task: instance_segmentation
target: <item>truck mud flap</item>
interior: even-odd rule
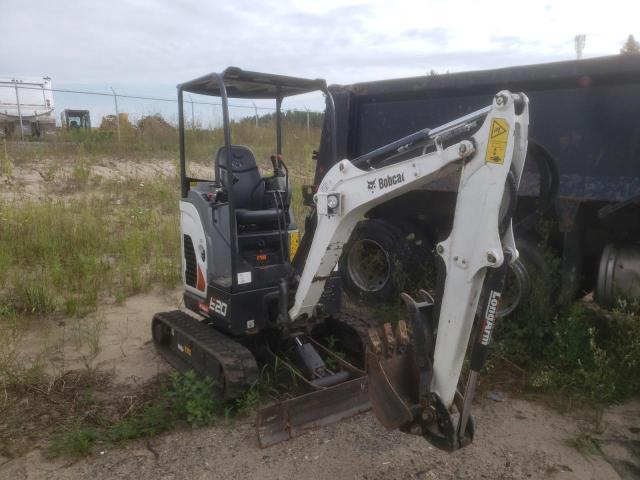
[[[369,410],[370,406],[368,391],[368,380],[366,376],[346,381],[337,385],[300,396],[275,403],[259,409],[257,419],[257,430],[260,447],[265,448],[301,435],[316,428],[334,423]]]

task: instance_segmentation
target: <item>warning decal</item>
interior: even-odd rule
[[[500,118],[496,118],[492,120],[490,132],[490,136],[487,148],[485,161],[488,163],[503,164],[505,156],[508,139],[509,125],[506,120]]]
[[[293,260],[298,249],[300,241],[300,235],[299,230],[289,230],[289,261]]]

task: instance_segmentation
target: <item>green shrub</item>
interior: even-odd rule
[[[202,378],[192,370],[182,374],[175,372],[171,374],[172,387],[168,394],[171,403],[176,415],[193,426],[200,426],[213,424],[222,411],[222,402],[214,396],[214,383],[210,377]]]
[[[152,403],[144,406],[140,411],[133,414],[108,428],[105,435],[106,439],[113,443],[119,443],[137,438],[156,435],[171,428],[175,423],[175,414],[171,409],[171,405],[163,400],[157,403]]]
[[[511,315],[498,323],[495,348],[504,356],[525,370],[529,381],[528,385],[535,390],[558,394],[570,401],[577,400],[597,408],[608,403],[621,401],[640,391],[640,377],[637,373],[640,366],[640,315],[637,301],[620,299],[614,311],[606,311],[594,304],[581,301],[569,305],[559,304],[555,294],[559,290],[560,261],[553,253],[542,247],[538,247],[546,266],[543,270],[527,265],[531,275],[531,294],[529,300]]]
[[[543,390],[566,393],[570,396],[601,404],[621,401],[640,391],[640,377],[637,373],[640,368],[640,316],[616,312],[605,312],[576,303],[566,316],[559,317],[555,320],[553,339],[545,350],[540,366],[532,378],[532,385]]]
[[[68,426],[57,432],[54,436],[48,451],[51,457],[63,456],[80,457],[88,455],[90,453],[94,443],[100,434],[95,428],[88,426],[79,420],[75,420]]]
[[[586,456],[592,456],[598,454],[602,452],[599,441],[593,437],[589,434],[584,432],[580,432],[577,434],[568,440],[567,439],[567,444]]]

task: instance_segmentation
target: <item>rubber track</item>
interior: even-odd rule
[[[330,330],[336,327],[340,328],[345,326],[357,334],[359,339],[363,365],[364,367],[364,357],[368,340],[368,334],[369,328],[377,325],[374,320],[369,320],[347,313],[342,312],[328,318],[325,322],[327,326]]]
[[[179,310],[157,313],[154,317],[154,322],[158,321],[171,328],[190,340],[198,348],[214,359],[221,366],[225,379],[224,394],[225,398],[236,398],[246,391],[258,380],[259,372],[255,359],[250,351],[242,345],[206,324]],[[182,369],[180,364],[190,365],[188,361],[178,353],[166,346],[155,344],[159,351],[168,361],[178,369]],[[218,377],[218,372],[202,372],[197,373],[215,378]],[[194,370],[198,370],[195,366],[191,366]]]
[[[375,322],[370,323],[366,320],[348,313],[341,312],[333,317],[335,321],[346,325],[355,331],[366,346],[367,337],[369,328],[376,325]]]

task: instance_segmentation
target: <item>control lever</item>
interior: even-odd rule
[[[270,158],[271,163],[272,163],[274,173],[274,177],[276,175],[278,170],[279,170],[277,161],[278,159],[276,155],[271,155]]]

